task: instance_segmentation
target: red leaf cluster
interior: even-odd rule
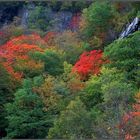
[[[35,35],[26,36],[22,35],[23,36],[20,36],[9,41],[7,43],[0,47],[0,60],[6,69],[7,69],[8,73],[12,75],[15,79],[20,80],[22,76],[22,73],[16,72],[13,67],[17,60],[22,60],[26,61],[25,60],[29,61],[29,52],[34,51],[44,52],[43,51],[40,47],[36,46],[38,45],[33,45],[33,43],[37,43],[34,41],[38,40],[42,40],[41,39],[39,36]]]
[[[103,59],[103,52],[100,50],[95,50],[88,52],[84,52],[80,57],[79,61],[77,61],[73,68],[73,71],[79,72],[77,73],[80,75],[81,79],[85,79],[89,77],[88,76],[91,74],[94,75],[98,75],[100,73],[100,69],[102,65],[108,62],[107,60]]]

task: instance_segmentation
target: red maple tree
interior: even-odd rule
[[[93,50],[89,52],[84,52],[80,57],[79,61],[77,61],[73,68],[74,73],[76,71],[81,77],[81,79],[84,79],[89,78],[87,77],[91,74],[92,75],[98,75],[100,73],[100,69],[102,65],[108,62],[107,60],[103,59],[103,52],[100,50]]]

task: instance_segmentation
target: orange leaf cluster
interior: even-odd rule
[[[23,74],[21,72],[19,73],[20,72],[15,72],[14,68],[13,67],[17,60],[24,60],[29,61],[29,54],[28,56],[29,52],[37,51],[42,52],[43,52],[43,49],[42,49],[36,45],[34,45],[34,43],[36,44],[36,40],[40,40],[40,38],[42,42],[42,40],[39,36],[35,35],[26,36],[22,35],[23,36],[20,36],[9,41],[7,43],[0,47],[0,59],[3,64],[9,73],[10,74],[16,79],[20,80]]]

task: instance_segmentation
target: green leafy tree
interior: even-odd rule
[[[89,38],[93,36],[97,36],[99,38],[103,38],[101,37],[105,38],[101,35],[108,31],[108,29],[112,28],[113,22],[114,14],[114,10],[112,4],[107,1],[101,2],[95,1],[97,2],[92,3],[89,7],[83,10],[83,16],[85,20],[86,23],[83,31],[87,38]]]
[[[47,76],[44,81],[42,85],[41,85],[35,89],[37,93],[38,93],[44,103],[45,107],[44,105],[44,109],[47,111],[48,110],[54,111],[53,112],[57,111],[57,104],[61,97],[59,94],[58,95],[55,89],[54,90],[55,82],[56,81],[54,77],[50,76]]]
[[[53,138],[74,139],[89,138],[91,137],[91,133],[90,132],[92,127],[91,122],[90,114],[86,111],[84,104],[81,102],[79,98],[77,98],[73,101],[71,101],[64,111],[61,112],[60,116],[54,123],[54,127],[52,127],[49,131],[48,138]]]
[[[85,104],[87,108],[90,112],[93,117],[94,115],[94,123],[92,132],[97,139],[106,139],[104,138],[113,139],[120,139],[119,132],[119,124],[121,121],[123,115],[131,109],[131,105],[134,101],[133,97],[137,91],[137,89],[135,85],[126,79],[125,73],[124,73],[114,68],[110,69],[108,68],[103,68],[101,72],[101,75],[97,77],[96,76],[92,77],[86,83],[85,89],[84,90],[81,95],[81,99]]]
[[[51,18],[49,14],[50,11],[51,10],[42,6],[36,6],[34,10],[30,11],[29,17],[28,20],[28,24],[29,28],[34,29],[39,29],[45,31],[46,31],[48,27],[50,24],[50,22],[49,24]]]
[[[46,53],[40,53],[38,52],[34,53],[32,57],[36,60],[40,60],[40,61],[44,62],[44,68],[47,73],[54,76],[58,75],[63,73],[63,68],[64,70],[63,63],[64,59],[63,57],[63,53],[62,53],[59,51],[54,50],[50,49],[49,49],[44,52]]]
[[[50,50],[46,51],[45,56],[45,70],[50,74],[56,76],[54,75],[58,75],[62,73],[63,73],[63,56],[62,58],[61,54],[60,54],[55,51],[50,51],[52,50],[48,51]]]
[[[127,74],[128,79],[133,81],[137,82],[138,86],[140,84],[137,80],[140,66],[139,63],[140,65],[139,59],[140,61],[140,55],[139,53],[140,49],[139,45],[140,41],[139,42],[140,32],[137,32],[127,38],[121,39],[119,39],[115,41],[106,48],[105,49],[105,57],[107,57],[111,62],[107,65],[110,67],[116,67],[117,69],[127,73],[126,76]]]
[[[8,125],[9,123],[7,130],[7,138],[44,138],[47,132],[47,129],[46,114],[43,110],[44,105],[41,100],[39,96],[35,93],[32,92],[32,81],[30,80],[25,80],[23,86],[23,88],[18,90],[15,94],[14,102],[13,103],[9,103],[6,105],[7,115]]]
[[[100,77],[94,76],[92,76],[86,83],[85,87],[83,91],[82,93],[81,91],[81,99],[89,110],[98,104],[102,102],[103,102],[103,95],[101,89],[101,84]]]
[[[5,104],[11,101],[13,96],[12,91],[13,90],[12,87],[12,83],[10,77],[7,72],[1,64],[0,65],[0,138],[6,135],[6,131],[5,130],[7,126],[7,119],[5,118],[6,116],[6,111],[4,107]]]
[[[115,138],[113,139],[119,138],[119,131],[118,127],[123,115],[131,109],[131,105],[133,101],[134,103],[133,97],[136,92],[137,92],[137,88],[133,85],[135,84],[129,82],[126,77],[124,73],[121,72],[114,68],[113,69],[103,68],[102,72],[101,81],[102,82],[101,89],[103,96],[104,101],[102,104],[102,108],[104,112],[105,116],[104,119],[104,123],[106,127],[105,130],[108,134],[108,138]]]

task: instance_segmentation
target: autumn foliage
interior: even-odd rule
[[[119,36],[122,30],[127,31],[132,24],[127,23],[136,17],[140,17],[140,3],[127,4],[120,2],[115,2],[111,3],[107,0],[102,2],[97,0],[92,3],[91,1],[69,1],[61,2],[53,0],[48,2],[18,3],[19,2],[1,4],[1,17],[2,19],[0,31],[0,139],[67,139],[71,139],[124,140],[140,140],[140,30],[136,29],[133,33],[129,32],[128,36],[120,39]],[[17,15],[21,17],[13,17]],[[8,15],[9,11],[12,14]]]
[[[47,42],[48,45],[52,44],[53,41],[54,43],[55,36],[58,34],[55,32],[49,32],[45,35],[44,39],[46,43]]]
[[[139,134],[140,128],[140,93],[138,93],[137,95],[136,93],[135,100],[136,98],[136,103],[132,105],[133,110],[124,115],[121,123],[120,128],[123,131],[121,131],[125,136],[125,140],[132,140],[138,138],[140,138],[140,132]]]
[[[90,74],[93,75],[98,75],[100,73],[100,69],[102,65],[108,62],[108,61],[103,59],[103,52],[100,50],[95,50],[88,52],[84,52],[80,57],[79,61],[77,61],[73,68],[73,71],[79,72],[78,73],[81,77],[82,79],[86,79]]]
[[[28,61],[29,64],[30,59],[29,54],[28,56],[29,52],[40,51],[38,52],[43,52],[43,50],[39,47],[37,45],[33,45],[37,43],[36,40],[41,40],[41,43],[42,43],[43,39],[42,41],[41,38],[39,36],[35,35],[26,36],[22,35],[23,36],[20,36],[9,41],[5,44],[0,47],[0,59],[2,62],[2,63],[7,70],[9,74],[11,74],[15,79],[20,80],[23,75],[23,73],[22,72],[18,72],[14,70],[15,63],[16,65],[18,61]],[[33,60],[32,61],[33,63]],[[30,65],[31,67],[31,64]]]

